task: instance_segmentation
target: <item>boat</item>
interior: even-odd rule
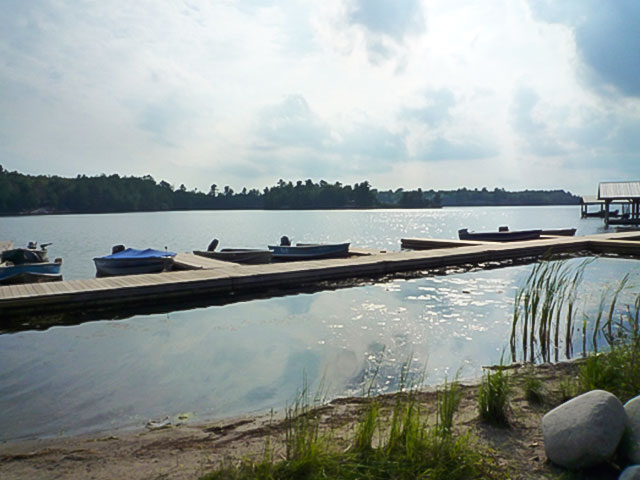
[[[541,231],[541,235],[550,236],[574,236],[576,232],[576,228],[567,228],[563,229],[544,229]]]
[[[263,264],[270,263],[272,258],[272,253],[270,250],[234,248],[226,248],[219,251],[202,251],[194,250],[193,253],[200,256],[213,259],[225,261],[242,264]]]
[[[56,258],[53,263],[48,260],[48,253],[46,249],[52,243],[47,243],[43,244],[38,248],[37,242],[29,242],[27,248],[11,248],[3,251],[0,255],[0,284],[38,283],[43,282],[58,281],[62,280],[61,268],[62,264],[62,259]]]
[[[118,245],[113,247],[111,255],[93,258],[96,268],[98,277],[105,276],[156,273],[170,270],[173,265],[176,253],[151,249],[146,249],[142,250],[130,248],[126,248],[122,245]]]
[[[213,239],[205,251],[194,250],[193,254],[208,258],[242,264],[263,264],[270,263],[272,258],[272,252],[269,250],[242,248],[226,248],[219,251],[215,251],[219,243],[218,239]]]
[[[267,246],[273,253],[273,260],[307,260],[329,258],[344,257],[348,256],[350,243],[328,244],[301,244],[299,243],[294,246],[290,245]]]
[[[592,212],[586,212],[582,215],[585,217],[599,218],[603,218],[607,215],[606,214],[605,210],[598,210],[600,211]],[[612,211],[610,211],[609,214],[610,217],[615,217],[620,216],[620,213],[618,209]]]
[[[458,235],[460,240],[471,240],[495,242],[502,242],[521,241],[539,239],[543,229],[523,230],[517,230],[511,231],[505,226],[499,228],[498,232],[469,232],[466,228],[458,230]]]

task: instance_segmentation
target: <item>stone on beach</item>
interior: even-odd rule
[[[626,403],[624,407],[627,415],[627,430],[625,434],[624,447],[624,452],[630,460],[632,464],[640,464],[640,396],[637,396]]]
[[[628,467],[621,473],[621,474],[618,478],[618,480],[640,480],[640,466],[636,465]]]
[[[542,422],[542,427],[547,457],[553,462],[561,466],[571,469],[578,469],[587,468],[601,463],[611,458],[615,452],[624,432],[626,421],[625,409],[619,400],[611,393],[601,390],[594,390],[577,397],[553,409],[544,416]]]

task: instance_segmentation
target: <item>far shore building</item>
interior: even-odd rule
[[[597,200],[604,202],[603,215],[605,226],[612,225],[631,225],[636,226],[640,225],[640,181],[628,181],[626,182],[601,182],[598,187],[598,193]],[[622,208],[620,215],[614,216],[610,210],[611,204],[621,204]]]

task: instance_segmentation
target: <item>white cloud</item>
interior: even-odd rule
[[[569,0],[561,2],[548,0],[544,2],[530,0],[531,7],[537,17],[545,21],[565,24],[571,28],[575,36],[577,48],[581,58],[592,76],[588,79],[597,86],[613,86],[622,94],[636,97],[640,97],[640,36],[637,27],[640,16],[640,4],[635,0],[618,0],[614,2],[604,2],[596,0]]]
[[[303,0],[149,1],[124,4],[110,0],[83,4],[37,0],[7,0],[0,22],[0,165],[25,172],[72,175],[116,172],[125,175],[151,174],[156,178],[206,191],[211,183],[261,188],[280,179],[319,178],[347,183],[369,179],[377,188],[454,188],[458,185],[516,188],[560,187],[589,193],[600,175],[640,178],[638,153],[640,36],[634,31],[639,9],[633,0],[607,3],[593,1],[535,2],[524,0],[451,1],[331,0],[316,3]]]

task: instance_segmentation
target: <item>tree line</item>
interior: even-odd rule
[[[456,191],[413,190],[377,191],[366,181],[352,185],[344,185],[339,182],[331,184],[323,180],[316,183],[311,180],[293,182],[281,180],[275,185],[261,190],[244,188],[237,193],[228,185],[220,189],[216,184],[212,184],[208,192],[187,189],[183,183],[177,188],[163,180],[158,183],[152,176],[134,177],[120,176],[116,174],[93,176],[79,175],[74,178],[40,175],[34,176],[6,170],[0,165],[0,214],[57,213],[107,213],[144,211],[250,209],[326,209],[349,208],[437,208],[443,205],[494,205],[567,204],[578,203],[579,199],[564,191],[545,192],[537,191],[514,192],[460,189]]]

